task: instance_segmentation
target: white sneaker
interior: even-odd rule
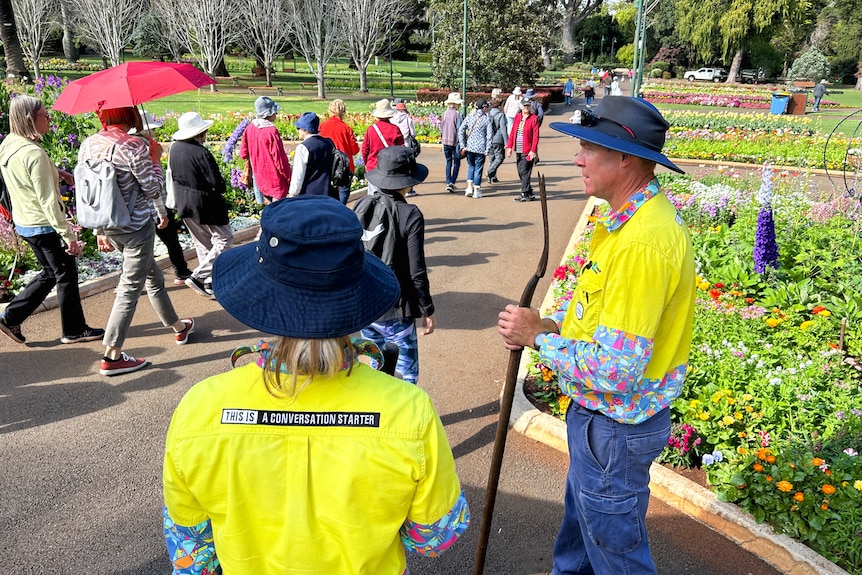
[[[473,195],[473,185],[472,181],[468,181],[467,184],[465,191],[465,197],[472,197]]]
[[[482,193],[481,192],[480,187],[475,187],[473,191],[473,196],[471,196],[475,199],[481,198],[482,197]]]

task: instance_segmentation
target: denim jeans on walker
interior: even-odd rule
[[[385,342],[395,343],[399,349],[399,355],[396,368],[401,375],[403,380],[415,384],[417,383],[419,370],[417,331],[414,319],[395,319],[376,322],[361,331],[361,336],[376,343],[381,349]]]
[[[649,575],[657,572],[649,550],[645,522],[649,496],[649,467],[666,445],[670,434],[670,414],[667,408],[640,424],[624,424],[572,403],[566,417],[570,465],[567,476],[564,518],[553,550],[554,564],[553,575]]]
[[[446,161],[445,169],[446,185],[456,185],[460,167],[461,158],[455,145],[444,145],[443,148],[444,154]]]
[[[485,154],[467,151],[466,154],[468,166],[467,173],[467,182],[473,182],[475,187],[480,187],[482,180],[482,173],[485,162]]]

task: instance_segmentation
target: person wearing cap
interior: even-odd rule
[[[360,151],[353,129],[343,121],[346,111],[346,107],[342,99],[333,99],[328,106],[329,118],[320,123],[319,133],[322,137],[330,139],[336,148],[344,152],[349,157],[349,168],[351,173],[355,172],[354,156]],[[344,186],[338,190],[341,203],[346,205],[350,195],[350,186]]]
[[[490,117],[487,112],[490,108],[490,103],[484,98],[479,98],[475,103],[475,110],[463,122],[458,132],[461,154],[466,155],[468,167],[465,197],[482,198],[481,190],[482,174],[486,157],[490,149],[494,129]]]
[[[381,347],[387,342],[395,343],[400,350],[397,368],[404,380],[414,384],[418,382],[419,370],[418,347],[416,321],[421,318],[423,327],[422,335],[430,335],[435,329],[433,304],[425,261],[424,244],[425,217],[417,206],[407,203],[404,198],[415,185],[424,181],[428,175],[428,168],[417,163],[410,148],[393,146],[380,151],[376,168],[365,175],[368,180],[381,190],[372,196],[360,198],[353,210],[375,209],[362,204],[376,204],[384,202],[394,207],[394,223],[397,227],[392,261],[390,265],[398,279],[402,296],[396,305],[362,331],[362,337],[373,341]],[[366,230],[366,234],[372,234],[375,230]],[[375,253],[379,258],[383,253]]]
[[[177,213],[187,227],[194,242],[198,260],[198,264],[184,284],[206,298],[212,296],[211,282],[212,266],[217,256],[233,246],[233,233],[229,224],[228,205],[224,197],[227,187],[213,154],[204,145],[209,127],[213,124],[213,120],[204,120],[197,112],[186,112],[178,120],[178,129],[172,136],[173,141],[169,157],[169,163],[172,174]]]
[[[168,217],[168,225],[163,228],[156,228],[156,235],[167,248],[169,258],[175,274],[174,285],[185,285],[185,282],[192,274],[185,259],[184,250],[179,240],[179,235],[181,228],[176,216],[176,211],[166,206]],[[140,111],[142,129],[138,130],[134,128],[130,129],[129,133],[139,135],[147,140],[149,153],[153,166],[158,178],[165,184],[165,175],[162,169],[161,160],[164,150],[161,144],[155,140],[155,129],[163,127],[163,122],[156,119],[144,110]]]
[[[536,98],[537,94],[533,88],[528,88],[524,95],[525,98],[531,101],[531,112],[537,119],[539,127],[543,124],[544,112],[542,103]]]
[[[262,214],[260,240],[223,253],[214,264],[213,283],[218,300],[229,314],[251,328],[273,336],[273,341],[234,351],[234,358],[254,349],[261,351],[260,359],[198,383],[188,391],[175,410],[167,433],[163,468],[164,530],[168,552],[175,573],[278,573],[401,575],[406,569],[405,550],[432,557],[448,549],[469,525],[469,512],[442,423],[428,395],[420,388],[373,369],[358,358],[368,346],[350,336],[396,306],[400,296],[397,276],[375,256],[364,251],[362,225],[350,209],[324,196],[302,195],[271,204]]]
[[[415,127],[405,103],[402,99],[396,98],[394,101],[394,108],[396,112],[391,121],[394,125],[398,126],[406,145],[409,147],[409,141],[416,136]]]
[[[160,182],[153,167],[147,144],[142,138],[128,133],[131,128],[142,129],[141,118],[134,107],[100,110],[98,114],[104,129],[84,140],[78,153],[78,162],[101,160],[110,162],[116,173],[116,182],[124,198],[130,199],[136,193],[136,200],[130,211],[130,223],[126,229],[94,230],[99,250],[103,252],[121,251],[123,259],[122,271],[115,292],[115,297],[102,341],[106,348],[100,363],[100,374],[110,376],[133,372],[143,368],[149,363],[146,359],[129,356],[122,350],[141,292],[146,289],[149,300],[162,324],[172,328],[175,344],[182,345],[187,343],[195,325],[193,318],[180,319],[171,302],[164,284],[164,274],[154,258],[155,212],[159,227],[166,228],[168,215],[164,203]]]
[[[583,110],[576,123],[552,123],[550,128],[581,140],[575,163],[583,175],[585,194],[608,202],[609,209],[596,225],[587,259],[573,297],[548,317],[541,318],[538,311],[507,304],[497,323],[507,350],[529,346],[537,349],[540,361],[556,373],[560,387],[572,400],[566,416],[570,463],[566,485],[564,516],[553,552],[555,574],[586,573],[609,575],[623,573],[656,574],[656,568],[650,554],[645,521],[649,499],[649,466],[666,446],[670,433],[669,405],[682,391],[689,358],[695,298],[695,262],[688,230],[676,208],[664,194],[654,173],[657,164],[682,174],[682,170],[661,153],[669,125],[654,106],[642,99],[622,96],[602,99],[595,111]]]
[[[814,88],[813,93],[814,97],[813,110],[815,112],[819,112],[819,106],[823,96],[828,94],[827,85],[827,79],[822,79]]]
[[[539,125],[537,117],[532,113],[532,100],[525,97],[521,99],[521,111],[515,116],[515,123],[510,133],[506,147],[506,155],[510,157],[514,150],[516,157],[516,166],[520,181],[520,195],[513,200],[521,202],[529,202],[535,199],[531,183],[532,170],[538,153],[539,131]]]
[[[460,168],[461,156],[458,140],[458,135],[463,118],[458,108],[464,103],[459,92],[451,92],[444,103],[447,107],[441,118],[440,127],[441,141],[446,162],[445,169],[446,191],[452,193],[457,193],[456,185]]]
[[[334,145],[332,141],[319,135],[319,118],[314,112],[304,112],[294,124],[297,129],[303,141],[295,147],[293,168],[288,197],[293,197],[301,194],[324,195],[339,199],[338,190],[330,186],[331,173]]]
[[[512,130],[514,124],[514,120],[520,109],[520,104],[522,97],[522,91],[519,86],[515,86],[511,94],[507,98],[503,110],[505,116],[507,121],[507,130],[506,137],[508,138]]]
[[[274,123],[280,106],[267,96],[260,96],[255,101],[255,117],[243,133],[239,154],[240,158],[249,160],[252,168],[254,188],[261,196],[261,203],[267,203],[287,197],[291,179],[291,168],[280,133]]]
[[[376,102],[372,115],[377,120],[366,129],[361,147],[361,157],[367,173],[375,168],[379,151],[390,146],[402,146],[406,143],[398,126],[394,125],[390,120],[397,114],[388,99],[381,99]],[[378,192],[376,186],[369,182],[368,187],[368,195]]]

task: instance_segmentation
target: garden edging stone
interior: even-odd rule
[[[714,492],[654,462],[650,470],[651,480],[650,485],[651,495],[725,536],[786,575],[850,575],[846,571],[795,539],[777,533],[766,523],[758,524],[753,517],[734,504],[719,501]],[[523,387],[532,356],[525,352],[520,365],[509,423],[514,430],[526,436],[568,454],[566,424],[561,419],[536,409],[524,394]],[[573,245],[582,239],[590,216],[597,202],[593,196],[587,202],[569,241],[561,263],[565,262]],[[539,309],[546,310],[553,304],[553,292],[549,289]]]

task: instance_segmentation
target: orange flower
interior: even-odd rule
[[[776,461],[776,457],[772,455],[770,455],[766,457],[766,459],[767,463],[772,464],[774,464]]]
[[[779,481],[776,485],[779,490],[785,492],[789,492],[793,489],[793,485],[787,481],[783,480]]]
[[[763,471],[763,467],[761,464],[757,463],[756,462],[753,466],[754,471],[758,473],[762,472]]]
[[[829,507],[827,503],[825,503],[821,505],[821,509],[825,511],[829,509]]]
[[[836,490],[836,489],[833,485],[829,484],[824,484],[821,488],[822,492],[828,495],[834,494]]]
[[[747,297],[743,300],[747,303],[750,304],[754,303],[754,298],[748,297]]]
[[[767,482],[771,482],[773,479],[771,475],[766,475],[765,478]]]
[[[812,308],[811,313],[813,314],[817,314],[826,309],[822,306],[819,305]]]
[[[796,501],[800,502],[804,501],[804,494],[801,492],[796,492],[793,497]]]
[[[818,467],[824,463],[823,459],[815,457],[815,458],[812,459],[812,465]]]
[[[826,469],[824,472],[826,476],[831,476],[831,473],[832,475],[831,469]]]

